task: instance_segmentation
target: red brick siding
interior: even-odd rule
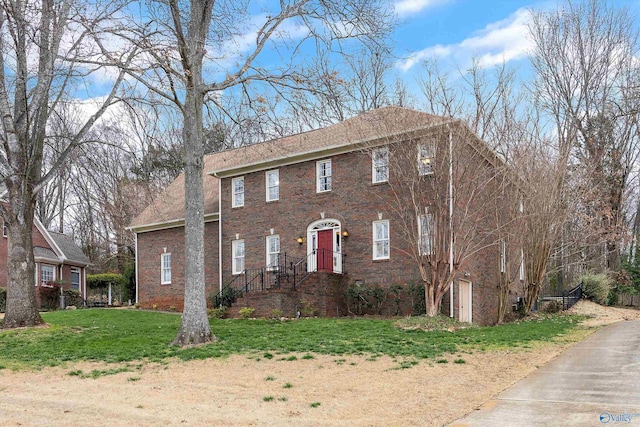
[[[343,243],[343,252],[346,256],[345,268],[349,284],[361,279],[368,285],[389,286],[393,284],[420,283],[420,275],[414,261],[402,251],[408,248],[398,232],[398,221],[393,218],[393,195],[388,184],[371,184],[371,159],[367,153],[354,152],[332,156],[332,191],[327,193],[316,194],[316,160],[279,167],[280,189],[280,200],[273,202],[265,202],[265,170],[244,175],[245,187],[245,200],[243,208],[231,208],[231,178],[223,179],[221,184],[223,268],[223,284],[231,281],[231,243],[237,236],[245,241],[245,268],[259,268],[265,266],[265,237],[270,234],[270,229],[280,236],[281,252],[293,257],[306,256],[307,244],[299,245],[296,241],[297,237],[306,237],[308,224],[321,218],[322,211],[326,219],[339,219],[343,229],[349,230],[349,236]],[[498,249],[495,245],[479,252],[467,261],[468,278],[473,284],[473,321],[484,324],[495,323],[497,316],[497,299]],[[390,222],[391,255],[389,260],[379,261],[372,260],[372,222],[378,220],[379,213]],[[484,202],[479,196],[471,209],[482,209]],[[454,291],[454,313],[457,317],[457,288],[455,284]],[[466,167],[490,169],[486,163],[481,165],[475,164]],[[489,223],[482,225],[486,229],[491,229],[494,224]],[[448,300],[442,311],[449,313]],[[403,303],[403,307],[409,307],[409,303]],[[336,315],[329,310],[327,315]],[[389,307],[382,310],[391,311]]]
[[[183,310],[184,300],[184,271],[185,265],[184,226],[137,234],[138,254],[138,301],[142,307],[150,308],[155,305],[158,309],[168,310],[174,308],[179,311]],[[218,269],[218,222],[206,222],[205,227],[205,272],[206,294],[208,299],[211,292],[219,288]],[[167,285],[161,285],[160,268],[160,259],[164,249],[171,254],[172,270],[172,283]]]

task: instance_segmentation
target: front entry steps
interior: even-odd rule
[[[238,318],[240,309],[244,307],[254,308],[253,317],[264,318],[271,318],[275,315],[280,315],[284,317],[293,318],[302,316],[339,317],[347,314],[347,310],[344,295],[348,280],[346,275],[321,272],[317,272],[309,275],[303,283],[295,289],[291,288],[270,289],[258,292],[246,292],[234,302],[231,307],[227,309],[226,316],[232,318]]]

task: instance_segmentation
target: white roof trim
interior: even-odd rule
[[[34,257],[34,261],[40,263],[45,263],[49,264],[60,265],[64,262],[60,259],[54,259],[45,257],[41,257],[37,256],[38,257]]]
[[[58,256],[60,261],[63,262],[67,259],[63,252],[55,242],[49,233],[37,217],[34,217],[34,223],[38,229],[52,249]]]

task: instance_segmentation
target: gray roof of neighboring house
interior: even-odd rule
[[[35,258],[42,258],[52,260],[52,261],[59,260],[59,258],[52,250],[48,248],[40,247],[37,246],[33,248]]]
[[[81,248],[76,244],[72,237],[67,235],[54,232],[49,232],[50,235],[67,260],[72,263],[84,264],[85,265],[90,264],[90,261],[83,252]]]

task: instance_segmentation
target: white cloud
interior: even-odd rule
[[[394,8],[396,12],[399,16],[405,16],[410,14],[417,13],[425,9],[447,2],[449,0],[400,0],[394,4]]]
[[[406,72],[419,62],[428,59],[434,59],[451,58],[460,65],[467,63],[473,58],[478,58],[480,66],[487,67],[525,57],[533,46],[528,34],[527,24],[531,16],[527,9],[521,8],[505,19],[488,25],[474,35],[458,43],[447,45],[435,45],[412,53],[407,59],[400,61],[396,66]]]
[[[398,64],[399,68],[403,70],[403,71],[407,71],[415,65],[421,61],[427,59],[434,59],[446,57],[452,54],[452,49],[453,45],[446,46],[440,45],[435,45],[422,50],[418,52],[413,54],[407,59],[403,61]]]

